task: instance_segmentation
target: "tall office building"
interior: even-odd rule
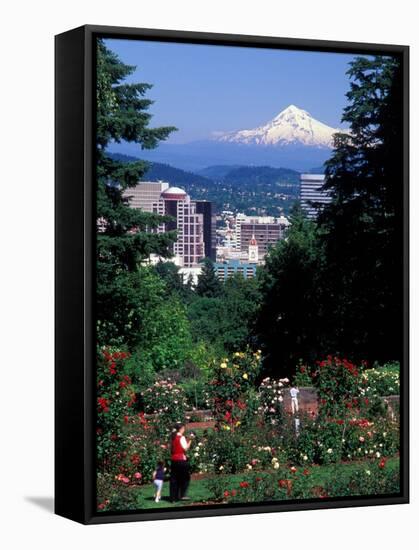
[[[322,188],[325,182],[325,176],[322,174],[300,174],[300,198],[301,206],[308,219],[316,219],[323,207],[331,202],[332,198],[329,191],[323,190]]]
[[[216,218],[215,214],[213,210],[213,206],[211,202],[203,200],[195,200],[196,208],[196,212],[203,214],[204,234],[204,239],[205,257],[209,258],[214,261],[216,260]]]
[[[155,206],[155,211],[172,217],[173,220],[165,224],[165,231],[177,230],[177,239],[173,245],[173,252],[175,256],[179,256],[182,260],[183,267],[195,267],[205,257],[204,242],[204,218],[202,213],[198,213],[196,209],[196,203],[192,201],[185,191],[176,187],[170,187],[162,193],[158,202]]]
[[[236,219],[236,246],[242,251],[248,251],[252,241],[257,241],[259,259],[262,260],[272,245],[285,237],[286,231],[289,225],[288,219],[282,216],[278,218],[267,216],[262,217],[254,216],[246,216],[240,213]]]
[[[197,266],[205,256],[205,248],[204,243],[208,242],[210,247],[211,235],[207,236],[204,231],[205,219],[210,221],[211,215],[211,203],[198,207],[196,201],[192,201],[188,194],[182,189],[175,187],[171,187],[165,182],[140,182],[137,186],[124,192],[124,196],[128,197],[130,206],[149,212],[170,216],[171,220],[161,224],[153,231],[160,233],[177,230],[177,239],[173,244],[172,249],[175,263],[181,267],[189,268]],[[208,228],[211,230],[211,223]]]
[[[146,212],[153,212],[153,206],[160,198],[161,193],[169,188],[169,183],[160,181],[158,182],[152,182],[144,181],[132,188],[127,189],[123,192],[123,196],[129,201],[129,205],[134,208],[140,208]]]

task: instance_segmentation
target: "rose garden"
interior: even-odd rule
[[[299,387],[311,385],[316,390],[317,406],[314,410],[300,406],[300,411],[293,414],[285,405],[291,381],[284,379],[261,378],[261,353],[249,351],[237,352],[217,363],[208,366],[206,381],[199,386],[200,395],[192,396],[204,409],[199,410],[189,402],[185,390],[188,382],[156,377],[155,382],[140,392],[128,373],[129,354],[113,349],[102,349],[100,353],[97,386],[98,509],[104,511],[173,506],[168,500],[168,483],[164,485],[162,502],[154,503],[151,475],[160,459],[170,468],[170,433],[175,422],[185,421],[192,444],[188,454],[192,478],[189,491],[190,500],[187,504],[278,501],[289,499],[309,499],[398,493],[399,487],[399,428],[398,399],[399,385],[398,364],[393,364],[371,368],[331,356],[313,366],[298,365],[292,382]]]

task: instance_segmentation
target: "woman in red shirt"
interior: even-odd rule
[[[191,444],[191,441],[187,441],[184,435],[185,430],[185,426],[179,423],[175,425],[175,428],[172,435],[171,446],[171,463],[170,486],[170,500],[174,502],[180,499],[183,500],[187,500],[186,494],[190,479],[189,466],[186,453]]]

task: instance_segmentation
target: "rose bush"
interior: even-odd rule
[[[246,415],[247,402],[247,396],[254,386],[257,377],[261,368],[261,351],[253,352],[249,349],[244,352],[236,352],[230,359],[226,357],[218,363],[214,364],[213,371],[213,378],[209,384],[209,400],[215,418],[218,424],[228,426],[229,429],[233,429],[241,425],[243,419]]]
[[[119,459],[119,453],[123,452],[125,447],[124,434],[124,419],[133,413],[133,406],[136,400],[135,391],[130,378],[124,371],[124,364],[129,354],[120,350],[108,348],[98,349],[97,360],[97,411],[96,444],[98,464],[101,471],[112,470]]]
[[[385,397],[391,395],[398,395],[400,392],[400,365],[397,361],[393,363],[390,363],[370,369],[366,369],[362,374],[361,385],[359,389],[360,395],[367,398],[380,397]]]
[[[156,424],[161,435],[168,435],[176,422],[185,422],[185,414],[188,407],[184,391],[180,386],[170,379],[159,379],[153,385],[149,387],[141,393],[142,403],[144,408],[144,412],[151,415],[155,415],[158,420]]]
[[[348,412],[359,407],[360,402],[359,393],[359,388],[361,381],[361,373],[359,368],[347,359],[341,359],[338,357],[333,357],[329,355],[325,360],[318,362],[317,370],[314,372],[313,381],[318,393],[319,409],[319,415],[322,417],[330,417],[341,418],[347,416]]]
[[[283,392],[285,387],[290,381],[286,378],[278,380],[267,378],[263,379],[259,387],[260,404],[258,409],[261,413],[267,423],[274,425],[282,423],[284,415],[283,402]]]

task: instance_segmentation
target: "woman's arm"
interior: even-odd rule
[[[187,451],[190,447],[191,443],[190,439],[188,442],[185,437],[186,436],[182,436],[180,440],[180,443],[184,451]]]

